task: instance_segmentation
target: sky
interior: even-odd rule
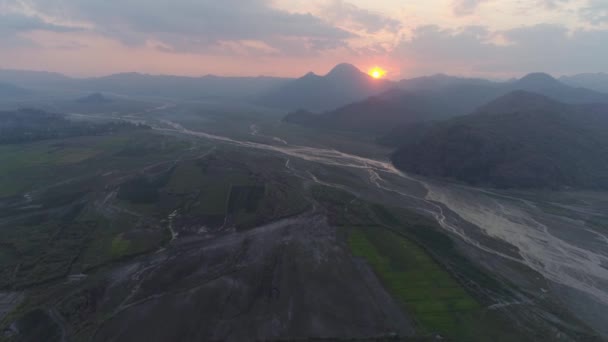
[[[0,68],[54,71],[77,77],[98,76],[122,72],[134,72],[196,76],[211,74],[227,76],[273,76],[296,77],[311,71],[323,75],[338,63],[349,62],[366,71],[377,65],[387,70],[387,77],[397,79],[439,73],[500,79],[520,76],[529,72],[542,71],[557,75],[608,71],[608,0],[0,0]]]

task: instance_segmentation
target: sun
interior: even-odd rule
[[[383,69],[379,67],[375,67],[371,69],[370,69],[368,73],[372,78],[377,79],[383,78],[386,74],[386,70]]]

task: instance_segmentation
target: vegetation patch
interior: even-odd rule
[[[349,238],[349,244],[354,255],[365,258],[372,266],[395,297],[415,316],[424,332],[428,333],[435,332],[450,335],[457,335],[462,318],[466,316],[473,310],[478,310],[479,306],[474,299],[469,296],[456,281],[450,278],[449,274],[443,270],[421,249],[407,240],[391,232],[379,228],[371,229],[354,229]]]
[[[130,241],[126,239],[125,239],[123,234],[120,234],[113,239],[111,245],[110,255],[115,258],[118,258],[123,256],[127,254],[129,250],[130,245]]]
[[[375,224],[369,212],[369,208],[367,203],[359,199],[353,195],[345,191],[327,186],[316,185],[311,188],[311,192],[315,200],[323,204],[328,210],[328,217],[330,224],[340,227],[368,226]]]
[[[265,186],[232,186],[230,193],[230,197],[228,205],[228,212],[231,214],[235,214],[240,212],[251,213],[255,212],[258,208],[260,202],[264,195],[265,191]]]
[[[92,237],[86,245],[82,254],[73,267],[74,272],[86,272],[91,269],[104,264],[138,254],[158,249],[170,238],[169,233],[164,227],[160,227],[141,228],[138,224],[138,218],[131,215],[123,214],[110,219],[95,214],[91,214],[87,219],[96,222],[97,226],[102,228],[94,231]]]
[[[451,340],[460,341],[522,341],[522,337],[508,331],[501,318],[496,313],[487,311],[467,291],[422,248],[408,239],[389,230],[378,227],[354,228],[349,233],[348,242],[353,255],[367,260],[388,290],[402,306],[405,310],[414,316],[421,334],[426,335],[439,334]]]
[[[206,178],[201,168],[193,162],[183,162],[177,166],[167,186],[167,191],[177,194],[186,194],[205,187],[210,182]]]

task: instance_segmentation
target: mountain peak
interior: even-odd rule
[[[519,84],[530,86],[543,86],[559,84],[560,82],[556,79],[550,75],[546,73],[542,73],[531,73],[525,76],[518,81]]]
[[[357,75],[362,73],[358,68],[351,64],[347,63],[342,63],[337,65],[326,75],[329,76],[334,76],[353,75]]]
[[[302,77],[301,78],[301,79],[306,80],[315,79],[319,79],[317,78],[321,77],[313,72],[308,72],[307,74]]]

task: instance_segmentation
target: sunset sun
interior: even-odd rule
[[[383,69],[379,67],[373,67],[368,73],[372,78],[377,79],[383,78],[386,74],[386,71]]]

